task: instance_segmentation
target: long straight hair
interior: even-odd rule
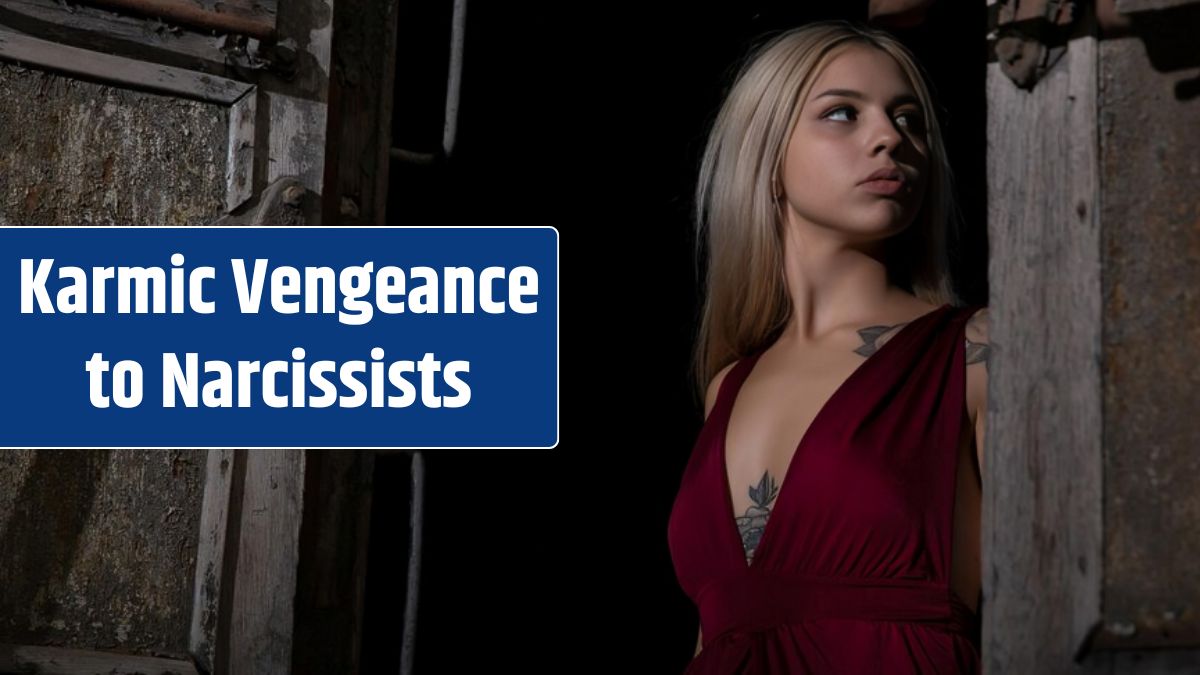
[[[906,74],[926,114],[925,132],[931,168],[923,203],[911,226],[887,241],[888,280],[931,304],[957,303],[950,280],[947,241],[950,227],[956,222],[949,167],[933,101],[922,70],[909,51],[889,34],[841,21],[813,23],[779,34],[752,51],[742,66],[714,122],[701,163],[695,197],[696,249],[697,270],[707,265],[702,286],[704,298],[693,355],[693,375],[698,398],[702,402],[708,382],[722,367],[776,340],[793,311],[784,276],[783,226],[774,196],[774,182],[803,103],[817,77],[833,58],[852,45],[866,45],[887,52]]]

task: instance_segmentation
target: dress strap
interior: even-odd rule
[[[712,418],[719,414],[728,416],[730,408],[738,390],[751,371],[754,364],[766,348],[760,348],[737,360],[734,365],[725,376],[718,390],[718,395],[712,410],[709,414]]]

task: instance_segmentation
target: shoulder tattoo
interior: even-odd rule
[[[880,342],[880,338],[890,333],[908,322],[891,325],[876,325],[860,329],[857,331],[864,344],[854,350],[855,353],[865,357],[868,357],[875,353],[887,340]]]
[[[981,362],[986,372],[991,351],[988,327],[988,308],[983,308],[974,314],[967,320],[965,328],[966,346],[966,362],[968,366]]]

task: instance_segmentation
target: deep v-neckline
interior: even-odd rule
[[[737,553],[746,570],[754,570],[762,559],[778,516],[784,505],[787,492],[785,488],[792,483],[791,476],[797,457],[835,402],[846,394],[855,380],[862,377],[868,366],[881,359],[890,346],[915,325],[950,307],[950,303],[946,303],[901,325],[894,335],[856,366],[852,371],[834,390],[817,411],[795,446],[784,472],[782,480],[778,485],[774,508],[768,516],[752,558],[747,563],[741,533],[737,525],[737,517],[732,495],[727,454],[729,428],[732,414],[742,387],[753,371],[761,357],[769,347],[764,347],[751,356],[747,372],[737,382],[730,401],[725,411],[718,450],[721,475],[725,496],[725,519],[733,535]]]

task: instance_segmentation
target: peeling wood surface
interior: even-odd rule
[[[1171,61],[1187,66],[1160,73],[1147,57],[1146,40],[1163,52],[1168,42],[1155,32],[1100,43],[1100,142],[1102,151],[1105,327],[1104,337],[1105,561],[1104,609],[1106,626],[1105,643],[1114,646],[1200,646],[1200,490],[1196,489],[1200,468],[1200,424],[1196,402],[1200,389],[1200,311],[1200,103],[1200,98],[1179,96],[1178,82],[1200,81],[1200,58],[1193,33]]]
[[[254,144],[254,131],[257,96],[252,90],[229,109],[229,127],[225,173],[226,189],[226,211],[233,211],[253,196]]]
[[[233,104],[250,90],[252,85],[220,77],[73,47],[43,40],[0,28],[0,58],[109,83],[229,105]]]
[[[281,5],[278,20],[280,39],[292,39],[297,47],[295,77],[286,81],[267,75],[260,80],[256,134],[256,145],[268,151],[255,157],[255,183],[260,189],[283,178],[295,176],[307,190],[319,195],[323,193],[327,139],[327,123],[333,11],[331,0],[307,0]],[[321,224],[319,204],[315,211],[305,210],[305,222],[315,225]]]
[[[195,570],[191,624],[189,638],[189,650],[199,664],[211,672],[214,668],[219,623],[229,619],[221,614],[222,583],[225,578],[227,529],[235,474],[235,450],[204,450],[206,455]]]
[[[188,635],[204,464],[204,451],[63,450],[55,451],[11,450],[0,453],[0,598],[0,642],[21,645],[54,646],[187,659]]]
[[[100,652],[49,647],[0,645],[0,672],[36,675],[96,675],[102,673],[106,675],[143,675],[151,673],[155,675],[198,675],[196,668],[188,661]]]
[[[305,463],[303,450],[247,450],[246,454],[244,498],[241,505],[236,568],[233,580],[230,631],[223,664],[218,666],[219,671],[235,675],[258,675],[290,672],[301,517],[302,513]]]
[[[282,178],[295,176],[308,189],[319,193],[323,183],[327,105],[278,93],[266,93],[270,117],[270,144],[268,149],[270,158],[266,179],[268,183],[273,183]]]
[[[987,67],[990,276],[991,356],[984,492],[984,668],[987,673],[1075,673],[1074,657],[1099,621],[1102,577],[1101,283],[1096,124],[1096,41],[1091,37],[1072,40],[1063,59],[1031,93],[1017,88],[994,62]]]

